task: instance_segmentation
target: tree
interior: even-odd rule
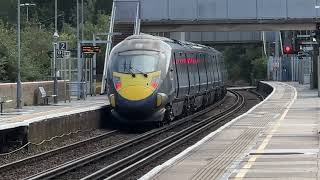
[[[230,80],[235,81],[243,80],[247,82],[252,82],[252,78],[259,79],[264,79],[266,74],[266,61],[264,57],[263,59],[261,53],[262,49],[260,46],[256,45],[234,45],[228,47],[223,50],[224,52],[225,60],[229,75]]]
[[[54,31],[54,0],[21,0],[21,3],[34,3],[37,5],[29,10],[29,22],[27,23],[25,18],[26,8],[21,8],[21,73],[22,81],[28,81],[45,80],[49,78],[51,69],[50,68],[50,59],[46,53],[53,48],[52,43],[52,35]],[[17,9],[17,0],[2,0],[4,1],[0,7],[0,82],[4,82],[8,81],[15,82],[17,73],[17,46],[16,37]],[[92,39],[92,34],[99,32],[107,32],[108,28],[109,17],[107,14],[111,12],[112,1],[98,0],[84,0],[85,29],[85,39]],[[58,31],[60,36],[59,41],[68,41],[69,49],[76,49],[76,0],[64,1],[58,0],[58,25],[62,29]],[[103,65],[103,53],[99,54],[97,59],[98,67]]]

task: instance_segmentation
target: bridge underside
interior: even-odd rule
[[[282,19],[276,20],[251,20],[245,19],[247,20],[212,20],[190,21],[172,21],[172,20],[154,21],[151,22],[145,21],[142,22],[141,27],[142,32],[150,33],[153,32],[202,32],[225,31],[273,31],[296,30],[315,30],[316,26],[316,19],[290,19],[280,20]],[[125,24],[124,22],[119,24]]]

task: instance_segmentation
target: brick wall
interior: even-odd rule
[[[39,94],[38,87],[44,87],[45,91],[49,94],[53,94],[53,81],[42,81],[38,82],[26,82],[22,83],[22,104],[25,106],[35,105],[39,104]],[[0,83],[0,97],[4,96],[8,96],[13,101],[10,103],[5,104],[5,108],[14,107],[16,107],[16,83]],[[65,92],[66,84],[65,86],[66,81],[58,81],[58,97],[59,101],[65,100],[66,97]]]

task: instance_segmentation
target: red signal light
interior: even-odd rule
[[[284,45],[284,49],[283,47],[284,54],[292,54],[293,52],[293,50],[292,45]]]

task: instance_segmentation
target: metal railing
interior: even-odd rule
[[[66,90],[65,88],[66,94],[66,100],[70,100],[68,101],[71,102],[71,100],[74,96],[75,97],[79,100],[81,99],[86,100],[87,96],[87,83],[85,82],[67,82],[66,85]],[[81,94],[80,95],[80,96],[77,95]],[[79,92],[80,90],[80,94]],[[81,88],[78,88],[79,87]]]

